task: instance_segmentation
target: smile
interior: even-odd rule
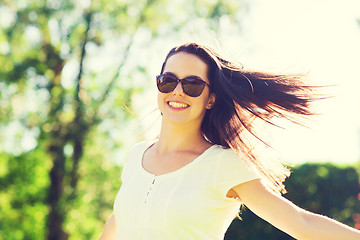
[[[180,108],[178,109],[182,108],[186,108],[190,106],[189,105],[184,103],[176,102],[168,102],[169,105],[174,108]]]

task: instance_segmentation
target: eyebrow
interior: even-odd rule
[[[198,78],[205,82],[207,82],[200,77],[201,76],[194,75],[190,75],[184,78],[193,77]],[[179,78],[175,73],[171,72],[165,72],[162,74],[166,74],[171,75],[177,78]]]
[[[177,75],[171,72],[164,72],[163,74],[171,75],[178,78]]]

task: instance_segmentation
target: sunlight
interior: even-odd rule
[[[360,95],[358,91],[360,87],[360,74],[358,70],[360,51],[360,26],[356,25],[359,14],[356,10],[360,9],[360,3],[356,1],[288,1],[284,0],[268,1],[256,1],[252,8],[244,34],[252,49],[253,54],[248,56],[247,63],[252,67],[273,71],[280,71],[309,73],[312,83],[320,85],[337,85],[324,90],[326,93],[334,96],[334,98],[317,103],[315,108],[322,114],[309,124],[309,129],[289,125],[285,131],[276,130],[273,137],[275,147],[281,154],[285,161],[293,163],[303,161],[337,161],[341,163],[358,161],[360,156]]]
[[[247,68],[276,72],[308,73],[311,83],[318,85],[337,85],[325,89],[325,93],[335,97],[316,103],[315,108],[322,114],[309,122],[309,129],[292,125],[286,125],[286,131],[277,129],[272,131],[273,146],[284,162],[299,163],[305,161],[329,161],[343,163],[359,161],[360,155],[360,102],[360,95],[358,91],[360,86],[358,66],[360,53],[360,28],[357,24],[357,20],[360,16],[356,9],[360,9],[360,2],[351,0],[345,1],[295,1],[279,0],[271,1],[259,0],[250,3],[250,12],[241,19],[243,30],[237,34],[239,26],[228,26],[225,18],[220,24],[221,34],[215,37],[210,30],[198,29],[193,22],[193,36],[185,35],[173,36],[165,45],[171,47],[181,42],[192,41],[198,41],[218,48],[231,57],[239,60]],[[155,84],[142,96],[134,98],[134,104],[140,116],[144,116],[156,107]],[[161,61],[157,60],[150,62],[155,76],[160,66]],[[155,51],[164,53],[164,38],[156,51],[157,45],[153,45]],[[153,127],[148,135],[152,137],[156,135],[157,130]],[[159,116],[154,112],[154,120]],[[148,104],[143,106],[144,98]]]

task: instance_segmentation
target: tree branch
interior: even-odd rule
[[[111,91],[116,82],[117,81],[120,74],[120,70],[122,69],[125,64],[130,52],[131,46],[132,46],[134,41],[134,37],[136,33],[136,29],[131,35],[130,39],[124,51],[123,57],[119,65],[115,74],[110,81],[110,82],[107,86],[100,99],[97,103],[95,107],[93,116],[90,121],[90,124],[93,125],[97,123],[99,121],[98,116],[99,109],[104,102],[105,102]],[[136,26],[139,26],[147,20],[145,14],[146,10],[156,1],[153,0],[147,0],[147,1],[141,13],[136,21]]]
[[[86,45],[88,42],[88,33],[90,29],[93,14],[91,10],[85,15],[86,25],[86,30],[84,33],[84,38],[81,51],[79,71],[76,80],[76,86],[74,98],[75,112],[75,117],[73,121],[70,126],[70,130],[69,135],[72,135],[71,138],[73,142],[73,150],[72,161],[73,159],[72,167],[70,175],[71,179],[70,186],[72,187],[72,191],[70,195],[70,199],[74,198],[75,194],[75,190],[78,180],[78,168],[79,162],[83,154],[83,148],[84,138],[89,128],[88,124],[84,120],[84,104],[81,98],[81,89],[83,72],[83,68],[84,62],[86,55]]]

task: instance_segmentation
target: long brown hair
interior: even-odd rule
[[[235,64],[219,55],[216,51],[208,47],[195,43],[188,43],[176,47],[170,50],[162,66],[161,73],[162,73],[168,58],[173,55],[179,52],[184,52],[195,55],[204,61],[208,67],[208,78],[210,82],[211,88],[216,97],[215,105],[205,113],[201,128],[203,134],[209,142],[233,149],[248,164],[254,167],[262,174],[266,184],[268,187],[278,193],[286,193],[283,182],[290,173],[289,169],[277,160],[272,160],[258,156],[253,150],[254,146],[251,136],[256,138],[266,145],[268,144],[260,138],[254,123],[255,119],[260,119],[269,124],[274,124],[272,121],[273,117],[282,117],[296,123],[301,123],[300,119],[313,114],[310,108],[309,103],[315,99],[311,93],[313,86],[305,85],[303,81],[304,75],[276,74],[246,70],[240,65]]]

